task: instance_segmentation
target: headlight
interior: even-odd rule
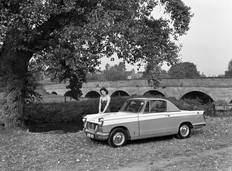
[[[104,122],[104,118],[98,118],[99,126],[102,126]]]
[[[87,117],[85,115],[82,119],[82,120],[84,124],[87,120]]]

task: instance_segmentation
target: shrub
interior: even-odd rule
[[[24,120],[25,120],[27,124],[38,123],[46,123],[67,122],[81,122],[83,116],[89,114],[93,114],[98,113],[98,107],[99,99],[90,99],[86,100],[81,100],[73,102],[53,103],[47,103],[33,104],[26,106],[26,109],[24,115]],[[121,107],[127,99],[128,98],[122,97],[116,97],[111,99],[110,107],[112,112],[117,112]]]
[[[24,117],[25,120],[28,124],[33,123],[46,123],[69,122],[81,122],[83,116],[89,114],[93,114],[98,113],[98,107],[99,99],[97,98],[95,99],[91,99],[68,102],[58,103],[48,103],[32,104],[27,106],[26,109]],[[175,104],[179,109],[184,110],[205,110],[205,114],[209,116],[213,116],[214,114],[214,105],[212,104],[203,104],[198,100],[178,100],[172,97],[168,98],[168,100],[169,100]],[[129,97],[128,96],[126,97],[113,97],[110,104],[111,112],[117,112],[122,106]]]
[[[176,98],[172,97],[167,99],[169,100],[175,104],[179,109],[184,110],[204,110],[205,112],[204,114],[208,116],[214,116],[215,114],[215,107],[213,103],[203,104],[202,105],[202,101],[199,99],[193,99],[177,100]]]

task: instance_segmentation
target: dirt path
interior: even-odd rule
[[[136,163],[132,164],[127,167],[120,168],[112,171],[165,171],[169,170],[171,171],[176,170],[180,171],[181,170],[189,170],[187,171],[194,170],[194,171],[199,170],[199,171],[210,170],[208,169],[215,171],[219,170],[228,171],[232,171],[232,146],[229,147],[216,150],[207,150],[197,154],[198,155],[184,156],[177,156],[171,159],[167,159],[167,160],[164,159],[151,162]]]

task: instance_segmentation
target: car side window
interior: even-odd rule
[[[141,112],[142,108],[143,109],[145,102],[142,100],[128,100],[122,107],[120,110],[120,111],[129,112],[136,113]]]
[[[160,100],[154,100],[149,102],[151,103],[150,109],[150,113],[164,112],[168,111],[166,110],[167,106],[166,101]]]
[[[160,100],[152,100],[148,102],[147,102],[144,112],[145,113],[153,113],[166,112],[167,110],[167,105],[166,101]]]

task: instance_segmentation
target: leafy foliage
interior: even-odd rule
[[[25,91],[24,96],[25,94],[24,99],[24,101],[28,104],[34,103],[36,102],[40,102],[42,99],[41,95],[37,92],[36,93],[36,88],[39,86],[37,82],[36,84],[36,78],[30,73],[28,73],[26,81],[26,84],[24,88],[24,93]]]
[[[159,1],[153,0],[131,1],[124,1],[120,0],[114,1],[100,1],[96,0],[92,1],[81,0],[77,1],[73,0],[65,1],[61,0],[41,1],[21,1],[17,0],[13,1],[5,0],[1,0],[1,9],[2,16],[0,24],[2,32],[1,39],[3,43],[8,34],[15,37],[15,48],[33,52],[36,56],[37,64],[41,66],[46,66],[46,70],[62,80],[68,80],[74,83],[80,82],[81,83],[85,81],[86,72],[93,72],[95,68],[99,63],[99,58],[104,55],[109,56],[116,52],[119,57],[130,63],[134,63],[140,60],[155,62],[158,64],[164,61],[171,63],[177,59],[177,55],[179,48],[172,40],[173,36],[176,40],[181,35],[186,33],[191,16],[189,7],[185,6],[182,1]],[[151,14],[154,8],[158,7],[158,5],[162,5],[166,8],[166,13],[170,14],[170,19],[162,19],[164,18],[155,19]],[[14,31],[14,35],[11,31]]]
[[[198,72],[195,64],[188,62],[182,62],[184,63],[180,62],[182,63],[178,63],[174,65],[172,65],[168,72],[169,76],[172,78],[196,78],[200,77],[200,76],[199,72]]]

